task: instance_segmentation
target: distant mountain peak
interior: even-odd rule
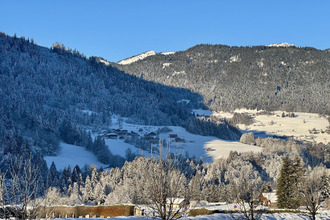
[[[266,46],[271,47],[295,47],[295,45],[291,44],[285,42],[285,43],[271,44]]]
[[[118,62],[117,63],[121,65],[125,65],[133,63],[146,58],[150,56],[156,55],[156,52],[151,50],[152,51],[148,51],[135,56],[133,56],[129,58],[122,60]]]

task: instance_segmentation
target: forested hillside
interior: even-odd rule
[[[330,55],[329,50],[319,50],[307,47],[301,48],[293,46],[285,47],[264,46],[244,47],[232,47],[224,45],[198,45],[187,50],[165,55],[160,53],[130,64],[117,66],[124,71],[151,81],[182,88],[186,88],[203,96],[205,104],[213,110],[232,110],[238,108],[293,111],[323,113],[329,114],[330,110],[329,98],[330,88]]]
[[[137,77],[127,74],[113,67],[101,63],[98,58],[94,57],[87,58],[77,51],[66,47],[56,42],[51,49],[38,46],[31,40],[23,38],[11,37],[1,33],[0,38],[0,154],[5,155],[18,155],[27,152],[39,153],[43,155],[56,155],[59,149],[58,141],[89,147],[92,141],[90,135],[87,131],[95,131],[107,127],[111,122],[111,116],[116,113],[122,117],[127,117],[141,124],[162,125],[176,125],[187,126],[192,119],[191,108],[201,108],[201,97],[185,89],[180,89],[146,81]],[[223,138],[239,138],[240,134],[237,129],[231,127],[235,134],[231,136],[222,135]],[[215,129],[223,131],[229,130],[226,121],[223,126],[219,122]],[[190,100],[190,102],[180,102],[180,100]],[[94,151],[98,151],[99,146],[95,147]],[[94,143],[103,143],[99,141]]]
[[[328,96],[329,92],[329,53],[309,48],[278,48],[262,47],[242,48],[219,46],[200,45],[183,52],[167,55],[157,54],[118,69],[98,57],[89,58],[56,42],[51,49],[38,46],[31,40],[0,34],[0,218],[17,217],[21,219],[35,219],[41,204],[48,206],[84,204],[88,205],[103,204],[107,205],[129,203],[154,207],[169,207],[164,203],[174,198],[184,198],[185,202],[205,200],[212,202],[244,203],[254,204],[261,192],[267,193],[276,190],[280,208],[299,209],[299,202],[306,206],[310,204],[308,198],[318,195],[316,205],[325,204],[329,208],[329,144],[317,143],[301,144],[292,140],[286,141],[273,138],[255,138],[252,133],[245,139],[263,149],[258,153],[249,152],[245,153],[231,152],[227,158],[221,158],[211,163],[204,163],[203,158],[197,159],[182,155],[168,154],[164,160],[156,155],[149,158],[136,156],[128,151],[127,162],[123,157],[112,154],[101,135],[92,140],[91,131],[96,134],[109,127],[115,114],[141,124],[156,125],[179,125],[185,127],[188,132],[209,135],[225,139],[238,139],[241,133],[226,120],[215,117],[197,117],[192,114],[192,109],[204,108],[203,102],[218,111],[240,107],[273,109],[277,108],[304,111],[329,112]],[[58,171],[53,161],[49,170],[43,156],[58,154],[60,141],[84,147],[95,154],[99,161],[111,168],[105,170],[94,167],[69,167]],[[232,123],[250,122],[251,118],[239,115],[232,118]],[[159,143],[159,153],[166,148]],[[121,70],[128,71],[134,75],[127,74]],[[153,214],[159,216],[158,209]],[[155,82],[161,82],[172,86],[164,85]]]

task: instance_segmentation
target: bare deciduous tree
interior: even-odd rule
[[[326,190],[329,189],[329,175],[327,175],[326,171],[321,169],[322,168],[318,167],[310,172],[305,178],[303,182],[301,191],[300,192],[302,196],[302,201],[308,211],[310,215],[310,219],[315,220],[318,211],[321,207],[322,203],[329,195],[327,195]]]
[[[182,211],[182,207],[178,206],[177,202],[180,198],[184,199],[184,189],[185,177],[178,168],[179,162],[177,158],[167,155],[163,161],[161,156],[157,162],[153,157],[149,165],[148,176],[149,181],[147,184],[147,195],[149,203],[149,206],[152,211],[152,217],[158,217],[164,220],[169,220],[174,218]]]
[[[13,217],[17,217],[21,219],[32,219],[36,218],[38,210],[41,204],[40,200],[37,199],[38,194],[39,180],[39,174],[38,170],[35,165],[31,162],[31,158],[25,159],[22,157],[16,157],[11,160],[9,167],[8,178],[2,186],[3,192],[3,203],[10,207],[11,214]]]
[[[6,219],[8,218],[8,214],[9,214],[7,209],[5,205],[5,203],[4,196],[6,192],[5,183],[5,176],[6,174],[1,172],[0,170],[0,219]]]
[[[239,212],[243,215],[237,215],[233,214],[232,217],[236,219],[259,220],[264,212],[264,209],[257,209],[258,205],[260,204],[259,197],[262,185],[261,179],[257,176],[255,172],[247,170],[242,170],[241,175],[237,181],[233,184],[233,188],[232,192],[235,199],[238,205]]]

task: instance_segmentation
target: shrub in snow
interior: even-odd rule
[[[254,145],[256,144],[255,139],[255,137],[253,133],[251,132],[247,133],[245,133],[241,136],[240,141],[240,142],[245,144]]]

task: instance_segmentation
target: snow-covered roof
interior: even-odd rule
[[[186,199],[182,198],[167,198],[167,203],[178,204],[180,204]]]
[[[273,202],[277,201],[277,197],[276,192],[271,192],[273,193],[262,193],[263,196],[267,198],[267,200],[269,200]]]

